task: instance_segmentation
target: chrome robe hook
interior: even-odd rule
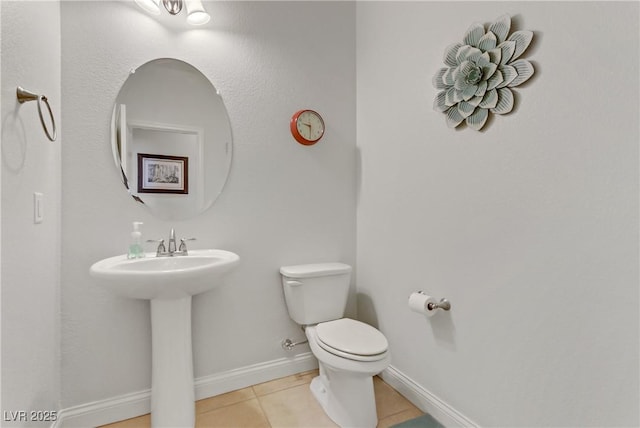
[[[49,140],[53,142],[55,141],[57,137],[55,120],[50,105],[46,96],[36,94],[23,88],[18,85],[16,92],[18,101],[22,104],[26,102],[33,101],[37,101],[38,112],[41,124],[46,135]],[[48,129],[44,120],[41,105],[43,101],[45,103],[49,113],[52,125],[52,133],[50,133]]]

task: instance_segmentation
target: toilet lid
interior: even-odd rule
[[[366,356],[371,356],[384,353],[388,348],[388,343],[386,337],[379,331],[370,325],[348,318],[343,318],[337,320],[321,323],[316,326],[316,330],[319,341],[334,349],[348,354]]]

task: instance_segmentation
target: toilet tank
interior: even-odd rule
[[[280,271],[282,278],[285,299],[290,318],[300,325],[308,325],[343,318],[346,307],[352,267],[342,263],[319,263],[281,267]]]

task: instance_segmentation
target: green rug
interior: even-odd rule
[[[405,421],[401,423],[392,426],[391,428],[443,428],[445,427],[441,424],[431,416],[426,414],[419,417]]]

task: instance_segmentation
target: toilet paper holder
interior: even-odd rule
[[[442,298],[439,302],[435,303],[431,303],[431,302],[427,304],[427,309],[431,311],[437,309],[441,309],[447,311],[451,310],[451,304],[446,298]],[[418,291],[419,295],[420,294],[426,295],[426,293],[422,291]]]

